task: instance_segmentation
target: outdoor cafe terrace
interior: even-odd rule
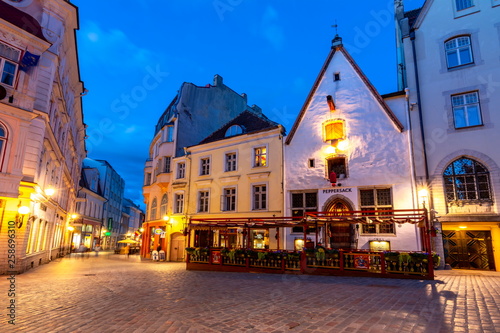
[[[187,269],[217,271],[323,275],[421,279],[434,280],[434,266],[439,264],[439,256],[431,254],[430,229],[426,209],[416,210],[391,210],[324,212],[309,212],[303,217],[218,218],[191,219],[188,225]],[[362,249],[326,248],[322,246],[311,247],[305,246],[301,251],[292,251],[279,248],[281,231],[285,228],[302,227],[304,244],[307,244],[308,230],[315,230],[316,245],[321,236],[329,239],[325,230],[334,224],[355,224],[390,223],[400,224],[409,223],[418,225],[424,251],[413,252],[393,250],[389,251],[374,251]],[[251,232],[256,229],[263,230],[276,230],[277,249],[254,249],[250,239]],[[238,230],[242,241],[241,246],[234,247],[228,246],[221,247],[214,241],[216,233],[221,235]],[[200,243],[200,231],[207,235],[207,247],[195,247],[190,245]],[[320,236],[319,229],[325,234]]]

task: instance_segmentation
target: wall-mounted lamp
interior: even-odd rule
[[[16,226],[18,229],[22,228],[25,216],[30,213],[30,208],[26,206],[19,206],[18,211],[18,213],[16,217]]]
[[[46,195],[50,197],[54,195],[55,193],[55,189],[51,188],[46,188],[48,189],[44,189],[46,190],[44,191]]]
[[[422,189],[418,191],[419,202],[421,203],[424,209],[426,208],[426,204],[428,201],[428,190],[426,189]]]

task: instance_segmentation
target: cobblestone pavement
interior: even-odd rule
[[[128,333],[163,332],[424,332],[500,332],[500,273],[480,271],[437,271],[436,281],[337,277],[186,271],[184,263],[142,262],[136,257],[101,253],[100,257],[76,258],[63,258],[15,277],[15,325],[8,324],[6,309],[10,302],[7,296],[10,283],[7,276],[1,276],[0,332],[113,332]]]

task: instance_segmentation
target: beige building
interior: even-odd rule
[[[71,213],[75,211],[76,196],[80,177],[81,162],[86,153],[84,144],[85,130],[82,113],[81,96],[85,90],[79,76],[76,48],[75,31],[78,27],[77,8],[67,1],[60,0],[34,1],[0,1],[0,273],[17,273],[50,261],[69,251],[71,233],[67,229]]]

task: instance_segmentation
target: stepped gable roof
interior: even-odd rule
[[[0,18],[18,27],[39,38],[45,41],[47,41],[43,34],[41,25],[35,18],[28,14],[22,11],[17,8],[10,5],[3,1],[0,1]]]
[[[401,132],[402,132],[404,128],[402,124],[398,119],[372,84],[351,56],[343,46],[341,43],[340,45],[333,46],[318,75],[295,121],[289,134],[286,139],[285,143],[290,144],[309,106],[309,104],[315,93],[335,53],[338,52],[342,53],[354,70],[359,76],[368,89],[379,103],[396,128]]]
[[[422,9],[423,8],[418,8],[416,9],[415,9],[405,12],[404,15],[405,18],[408,18],[408,22],[410,27],[414,27],[413,26],[417,19]]]
[[[279,127],[279,124],[268,119],[265,115],[261,114],[257,114],[253,112],[246,110],[239,115],[235,118],[224,125],[219,129],[200,142],[202,144],[218,141],[226,138],[226,133],[227,129],[234,125],[238,125],[242,128],[243,132],[233,136],[236,136],[254,133]]]

